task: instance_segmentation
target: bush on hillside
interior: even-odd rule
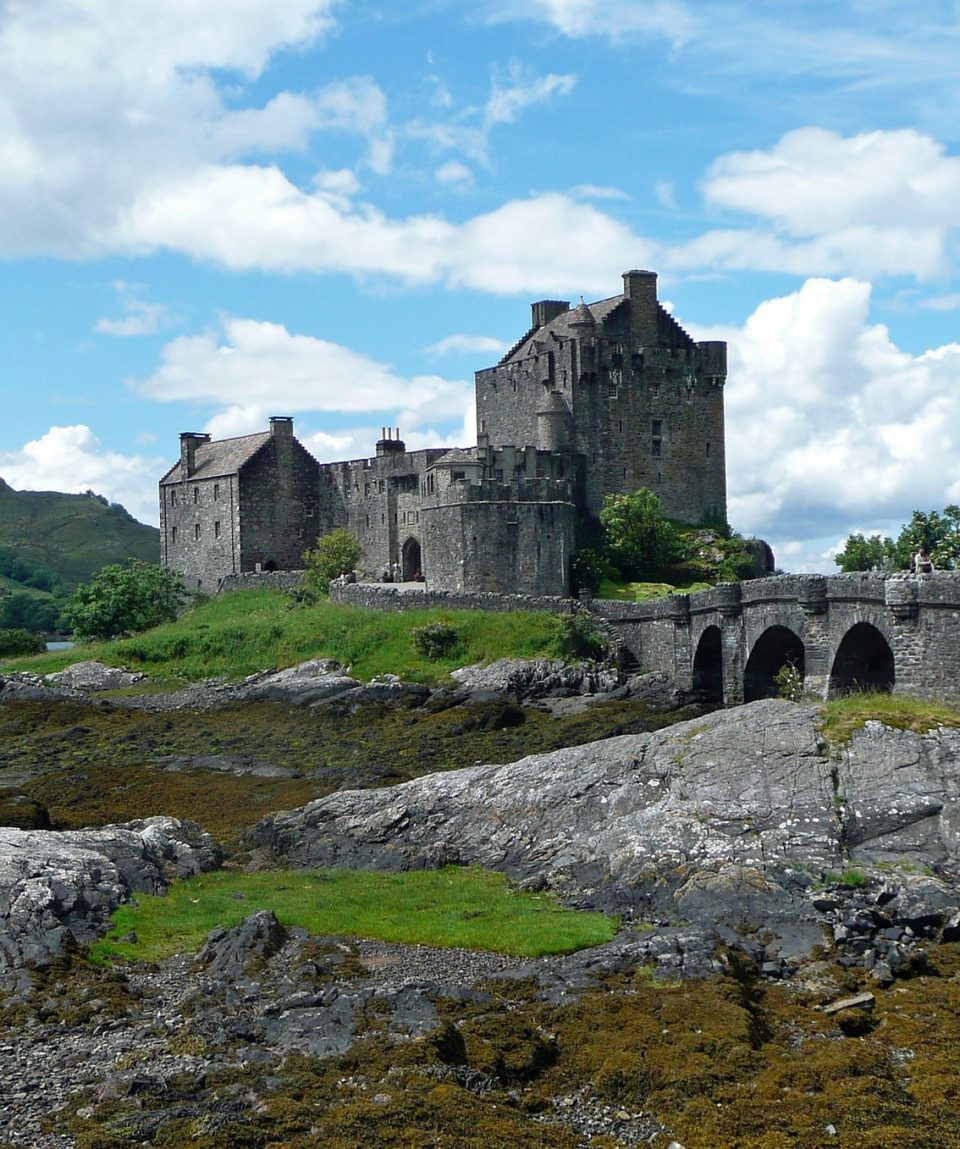
[[[81,639],[114,637],[140,632],[176,618],[178,610],[185,598],[185,591],[178,575],[164,567],[134,559],[126,565],[112,564],[101,569],[90,582],[78,588],[64,606],[61,617],[62,623]]]
[[[0,633],[0,656],[18,656],[42,653],[46,650],[46,642],[42,636],[25,629],[17,628],[1,628]]]
[[[414,628],[411,632],[413,644],[417,652],[431,661],[438,661],[450,655],[459,642],[459,635],[455,628],[448,623],[436,622],[426,626]]]
[[[303,592],[300,598],[306,602],[315,601],[317,596],[326,596],[331,580],[354,570],[362,559],[362,546],[357,536],[345,528],[338,528],[318,540],[315,547],[304,552],[303,558],[305,565]]]

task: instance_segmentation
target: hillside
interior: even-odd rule
[[[55,575],[67,590],[72,590],[104,565],[133,558],[156,562],[159,556],[159,532],[157,528],[138,522],[119,504],[110,504],[100,495],[14,490],[0,477],[0,550],[13,553],[26,567]],[[3,580],[6,590],[37,588],[35,582],[16,574]]]

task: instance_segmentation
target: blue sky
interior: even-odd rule
[[[770,540],[784,569],[833,570],[831,556],[850,531],[893,532],[913,511],[960,501],[960,292],[957,237],[960,224],[960,3],[889,0],[404,0],[0,0],[0,474],[16,489],[95,490],[155,523],[156,479],[176,457],[178,432],[205,429],[220,437],[263,429],[270,414],[294,415],[297,434],[321,460],[369,454],[382,426],[399,426],[408,446],[472,441],[472,372],[489,365],[528,328],[530,303],[538,298],[599,299],[619,292],[623,270],[644,266],[660,273],[660,296],[694,337],[728,339],[727,445],[730,522]]]

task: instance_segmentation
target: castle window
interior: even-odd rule
[[[662,420],[651,420],[651,455],[655,458],[660,458],[662,454]]]
[[[201,527],[199,523],[197,523],[194,528],[195,536],[195,540],[199,540],[201,536]]]
[[[385,516],[382,512],[381,517],[381,525],[385,525]]]
[[[419,522],[419,511],[414,511],[415,517],[415,523],[418,524]]]
[[[214,501],[219,501],[219,484],[214,482],[213,489],[213,497]]]
[[[177,527],[173,525],[171,533],[171,542],[176,545],[177,539]]]
[[[220,521],[214,521],[214,535],[215,539],[219,539],[221,536],[221,525]]]
[[[615,382],[610,382],[608,385],[608,398],[615,399],[619,397],[619,385]]]
[[[710,449],[711,445],[710,442],[706,442],[705,447],[705,451],[706,457],[710,457]]]
[[[170,505],[174,508],[177,504],[177,494],[176,489],[170,489]]]
[[[364,492],[365,496],[369,496],[370,494],[370,484],[368,481],[366,484],[365,482],[365,487]]]
[[[384,493],[385,484],[383,480],[380,480],[378,486],[379,493]]]
[[[460,471],[454,470],[452,473],[452,481],[459,481],[465,479],[465,471]]]
[[[622,423],[622,419],[618,421],[618,430],[622,432],[623,428]]]
[[[654,438],[651,442],[651,454],[653,458],[660,458],[662,455],[662,440],[658,438]]]
[[[195,504],[199,502],[199,486],[195,485],[193,488],[193,501]]]
[[[365,517],[365,523],[366,527],[370,527],[370,517],[368,513]]]

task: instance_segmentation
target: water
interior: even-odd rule
[[[47,651],[52,651],[68,649],[73,647],[77,644],[71,641],[53,641],[45,643]]]

